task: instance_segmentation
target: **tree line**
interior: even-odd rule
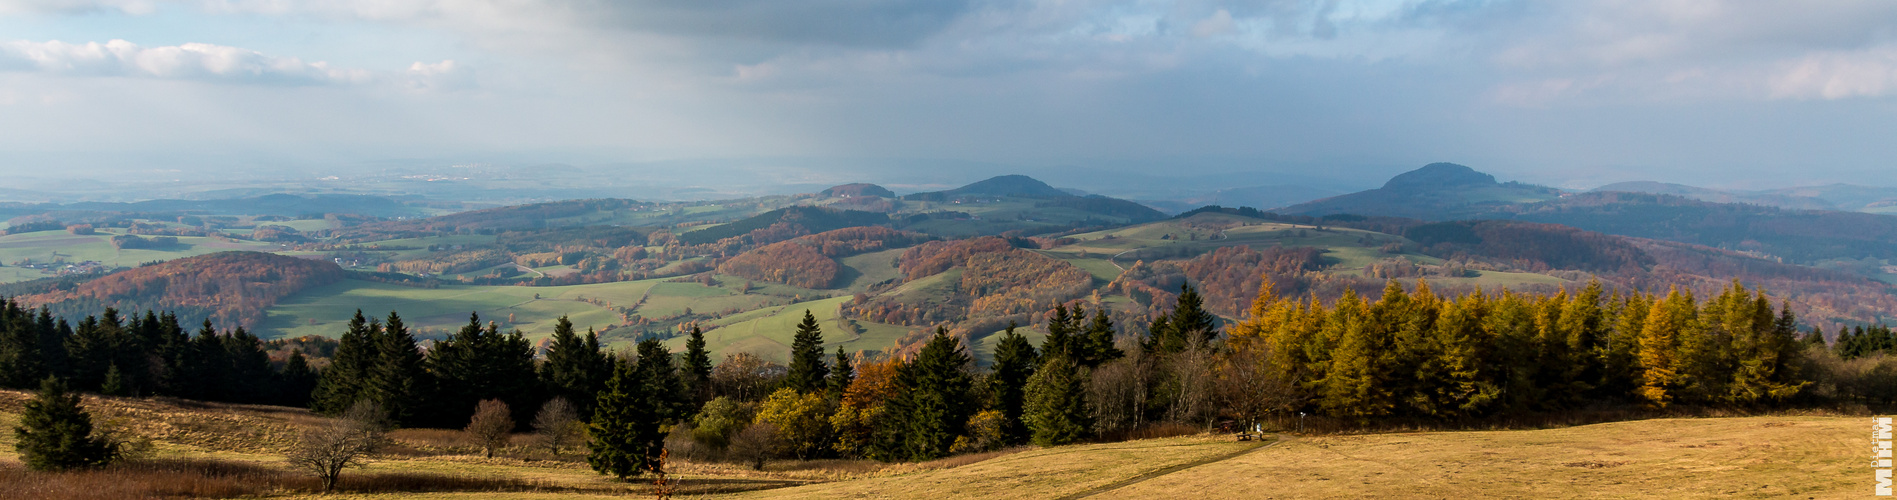
[[[1277,296],[1267,279],[1244,320],[1228,324],[1205,309],[1202,296],[1188,284],[1144,333],[1123,335],[1105,310],[1056,305],[1038,346],[1014,326],[998,335],[991,366],[977,367],[965,341],[941,328],[912,356],[875,359],[825,349],[822,328],[808,311],[794,333],[787,365],[779,365],[739,352],[714,365],[702,331],[692,330],[681,354],[650,338],[623,352],[606,351],[593,331],[581,335],[562,317],[543,356],[523,336],[474,317],[454,335],[423,350],[396,313],[374,320],[356,313],[321,376],[307,379],[310,407],[335,416],[368,403],[399,426],[484,429],[490,452],[507,430],[556,427],[556,413],[583,424],[588,460],[599,472],[624,478],[662,469],[661,454],[762,464],[771,458],[860,458],[911,462],[1023,444],[1054,445],[1212,428],[1222,421],[1250,430],[1274,416],[1302,412],[1360,425],[1393,420],[1457,423],[1590,408],[1699,406],[1769,408],[1823,401],[1892,402],[1897,340],[1881,325],[1842,333],[1834,345],[1814,331],[1801,337],[1794,314],[1738,282],[1704,303],[1680,289],[1663,294],[1611,291],[1598,284],[1550,295],[1483,292],[1441,297],[1421,281],[1411,290],[1393,280],[1376,301],[1349,292],[1335,302]],[[57,374],[81,390],[235,401],[258,397],[230,381],[289,382],[292,364],[272,375],[255,338],[240,330],[186,335],[164,314],[121,321],[114,310],[69,329],[42,309],[36,314],[10,303],[0,310],[0,368],[9,386]]]

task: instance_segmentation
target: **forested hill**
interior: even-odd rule
[[[1551,188],[1495,182],[1492,177],[1459,165],[1435,164],[1397,176],[1384,187],[1285,208],[1281,213],[1323,217],[1344,215],[1398,217],[1431,221],[1490,219],[1506,219],[1559,224],[1603,233],[1671,241],[1745,252],[1807,265],[1840,259],[1897,259],[1897,216],[1820,210],[1794,210],[1753,204],[1708,202],[1675,195],[1622,192],[1590,192],[1564,195]]]
[[[276,255],[267,253],[234,251],[177,259],[110,274],[63,290],[51,290],[18,298],[21,302],[32,307],[47,306],[57,315],[78,318],[111,307],[130,313],[145,310],[171,310],[188,324],[209,319],[221,325],[255,327],[262,319],[264,310],[282,298],[308,288],[333,283],[344,278],[345,272],[332,262]]]
[[[903,200],[920,201],[952,201],[1002,197],[1026,198],[1040,200],[1037,206],[1070,208],[1103,215],[1126,218],[1133,222],[1143,222],[1164,219],[1165,214],[1157,210],[1135,202],[1098,195],[1078,196],[1056,188],[1034,178],[1022,175],[1005,175],[995,177],[950,190],[916,193],[904,196]]]

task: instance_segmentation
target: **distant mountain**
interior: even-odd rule
[[[708,244],[727,238],[744,236],[754,231],[767,228],[780,223],[801,227],[799,234],[812,234],[852,227],[888,225],[892,220],[882,213],[803,206],[794,206],[771,211],[748,218],[695,231],[684,232],[677,235],[679,240],[689,244]]]
[[[1678,184],[1647,181],[1635,181],[1611,184],[1594,189],[1593,192],[1626,192],[1671,195],[1717,203],[1742,203],[1803,210],[1839,210],[1838,206],[1821,198],[1764,192],[1750,192],[1718,190]]]
[[[852,183],[831,187],[819,192],[819,196],[830,197],[847,197],[874,196],[886,198],[896,198],[895,193],[879,185],[864,183]]]
[[[1384,187],[1290,207],[1280,213],[1311,216],[1351,215],[1409,218],[1430,221],[1505,219],[1557,224],[1603,233],[1678,242],[1785,259],[1795,263],[1813,264],[1835,259],[1897,259],[1897,217],[1865,213],[1816,210],[1795,210],[1751,203],[1724,203],[1699,200],[1680,195],[1613,191],[1599,191],[1564,195],[1550,188],[1514,183],[1496,183],[1492,177],[1460,165],[1438,163],[1392,178]],[[1631,189],[1656,189],[1710,196],[1715,192],[1685,186],[1648,183],[1621,187]]]
[[[946,191],[916,193],[904,196],[902,200],[917,201],[951,201],[968,198],[995,197],[1008,197],[1044,200],[1039,206],[1070,208],[1110,216],[1127,218],[1134,222],[1142,222],[1162,219],[1166,217],[1164,213],[1136,202],[1098,195],[1077,196],[1025,175],[1002,175]]]
[[[907,199],[933,201],[941,201],[966,196],[998,196],[1033,198],[1051,198],[1074,197],[1074,195],[1048,185],[1031,177],[1023,175],[1003,175],[980,181],[954,189],[936,192],[916,193],[903,197]]]
[[[1887,187],[1874,187],[1843,184],[1776,189],[1762,192],[1768,194],[1825,200],[1842,210],[1878,213],[1897,214],[1897,188]]]
[[[1401,174],[1391,179],[1381,188],[1322,199],[1285,208],[1277,212],[1288,214],[1319,216],[1338,214],[1399,217],[1427,220],[1447,220],[1469,218],[1492,212],[1495,208],[1514,204],[1540,202],[1558,198],[1562,192],[1553,188],[1511,182],[1499,183],[1490,175],[1454,163],[1432,163],[1419,169]]]

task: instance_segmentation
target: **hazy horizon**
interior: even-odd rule
[[[476,164],[516,168],[559,163],[668,189],[715,185],[778,187],[848,182],[950,186],[1008,172],[1032,175],[1056,185],[1110,194],[1278,184],[1355,191],[1431,162],[1457,162],[1505,179],[1579,190],[1622,181],[1659,181],[1730,190],[1837,184],[1889,186],[1897,89],[1897,3],[1870,1],[1740,4],[1681,0],[1644,2],[1399,1],[1119,2],[821,2],[796,7],[749,0],[715,3],[538,1],[0,0],[0,168],[18,188],[84,194],[72,184],[157,184],[152,194],[192,191],[188,184],[312,182],[323,177]],[[716,165],[684,173],[667,166]]]

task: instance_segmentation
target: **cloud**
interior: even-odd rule
[[[1897,92],[1897,46],[1888,45],[1860,51],[1812,54],[1785,64],[1785,68],[1771,77],[1769,86],[1771,97],[1803,99],[1818,98],[1830,100],[1860,97],[1881,97]]]
[[[150,0],[0,0],[0,14],[70,14],[115,11],[133,15],[147,15],[157,11],[157,2]]]
[[[58,41],[35,42],[31,41],[0,42],[0,68],[80,76],[135,77],[268,84],[309,85],[367,83],[373,75],[366,70],[333,68],[325,62],[307,62],[294,57],[273,56],[242,48],[200,43],[189,43],[173,46],[142,47],[128,41],[116,39],[105,43],[74,44]]]
[[[473,77],[470,70],[452,60],[444,60],[437,63],[414,62],[408,69],[405,75],[408,88],[414,91],[448,91],[466,89],[474,86]]]

